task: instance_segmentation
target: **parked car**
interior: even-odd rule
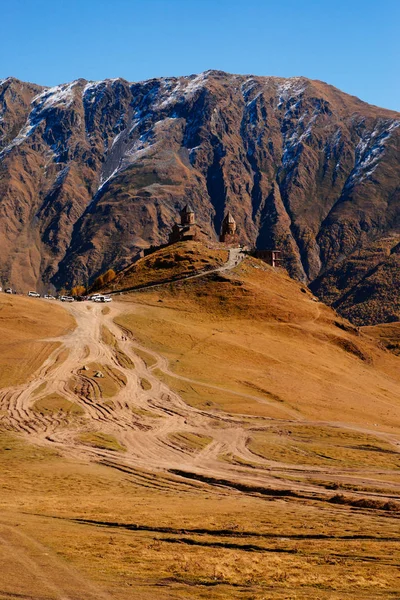
[[[74,302],[74,298],[70,296],[61,296],[60,299],[63,302]]]
[[[28,296],[33,297],[41,297],[40,294],[35,291],[29,291],[28,294]]]
[[[56,299],[53,295],[45,294],[43,297],[46,299],[54,300]]]
[[[6,292],[4,293],[13,294],[13,292],[12,288],[8,288],[4,291]]]
[[[101,295],[97,295],[94,299],[95,302],[103,302],[101,303],[107,302],[111,302],[111,298],[109,296]]]

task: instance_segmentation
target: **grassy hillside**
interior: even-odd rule
[[[362,328],[363,333],[378,341],[381,345],[389,350],[396,355],[400,357],[400,322],[387,323],[383,323],[372,326],[366,326]]]
[[[358,423],[373,427],[376,422],[389,432],[400,426],[400,387],[399,360],[369,336],[363,334],[323,304],[316,301],[305,288],[287,276],[254,259],[247,259],[229,274],[212,274],[206,277],[121,297],[126,301],[126,314],[119,316],[117,322],[130,329],[137,340],[160,352],[168,359],[172,373],[167,382],[183,392],[187,401],[199,406],[213,406],[219,410],[295,419],[309,418]],[[208,390],[182,380],[173,380],[173,374],[220,388]],[[227,391],[242,395],[233,397]]]
[[[168,475],[130,469],[121,470],[110,468],[105,464],[89,464],[66,459],[54,451],[33,447],[8,435],[1,435],[0,440],[0,506],[2,514],[0,525],[1,597],[44,598],[58,599],[57,584],[68,593],[68,597],[87,600],[108,599],[118,600],[185,599],[245,600],[284,599],[356,600],[396,598],[400,583],[397,566],[398,536],[397,514],[336,504],[248,494],[194,482],[177,481]],[[18,563],[22,556],[24,568]]]
[[[360,331],[315,299],[304,286],[257,260],[248,258],[234,269],[119,296],[106,308],[89,302],[70,305],[78,326],[59,352],[70,351],[60,367],[48,363],[49,378],[33,385],[31,397],[5,394],[3,400],[13,420],[0,419],[0,598],[99,600],[238,600],[356,600],[397,598],[400,585],[398,562],[400,499],[400,360],[381,343],[396,333],[369,327]],[[47,354],[56,342],[44,342],[71,330],[75,324],[62,307],[37,300],[4,297],[2,359],[6,362],[15,343],[23,369],[14,375],[29,377],[40,343]],[[141,269],[148,283],[158,278],[158,268]],[[198,264],[209,251],[197,246]],[[182,256],[194,247],[181,246]]]
[[[0,294],[0,388],[21,383],[34,373],[49,355],[59,345],[54,341],[47,341],[48,338],[54,338],[61,336],[74,329],[75,325],[74,319],[61,306],[41,300]]]
[[[126,290],[151,284],[155,284],[177,278],[189,276],[199,271],[212,269],[223,265],[228,257],[228,252],[223,249],[217,249],[207,248],[199,242],[187,242],[173,244],[143,258],[119,273],[114,280],[103,288],[104,291]]]

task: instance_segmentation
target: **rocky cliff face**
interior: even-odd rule
[[[193,205],[199,223],[215,239],[227,209],[234,214],[243,241],[261,248],[280,247],[288,269],[293,276],[312,283],[315,291],[331,302],[345,306],[370,270],[376,267],[376,243],[385,238],[385,270],[392,269],[400,239],[400,114],[366,104],[324,83],[303,78],[249,77],[210,71],[197,76],[158,79],[132,84],[120,79],[97,82],[78,81],[48,89],[10,79],[0,82],[0,221],[1,279],[19,287],[41,286],[52,282],[58,287],[87,282],[109,267],[124,268],[141,247],[165,242],[179,207],[188,201]],[[350,262],[362,252],[364,259],[346,280]]]

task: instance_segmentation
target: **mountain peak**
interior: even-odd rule
[[[97,81],[77,80],[49,88],[12,80],[13,93],[5,93],[0,116],[0,159],[3,174],[0,190],[4,211],[0,218],[1,279],[17,287],[48,285],[49,281],[58,286],[85,283],[109,268],[123,269],[143,247],[164,243],[181,207],[188,204],[194,208],[199,226],[216,241],[225,214],[230,213],[237,224],[237,232],[244,244],[262,249],[279,248],[289,274],[304,281],[318,282],[318,289],[327,297],[327,284],[332,290],[332,301],[339,301],[343,260],[391,232],[397,232],[400,114],[371,106],[324,83],[301,77],[286,78],[228,74],[215,69],[184,77],[168,77],[133,83],[120,78]],[[360,279],[374,263],[372,250],[359,273]]]

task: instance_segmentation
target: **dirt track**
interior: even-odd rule
[[[86,302],[64,305],[77,322],[77,328],[66,336],[49,340],[60,344],[26,384],[0,390],[0,431],[16,432],[33,443],[57,449],[62,455],[85,462],[92,461],[121,471],[133,483],[168,492],[190,488],[196,491],[204,484],[207,494],[214,488],[220,495],[251,494],[281,497],[314,505],[315,501],[331,497],[334,492],[310,481],[321,480],[368,486],[371,492],[352,490],[352,496],[397,499],[400,488],[394,478],[389,492],[379,492],[382,472],[389,478],[393,471],[370,467],[359,470],[336,466],[311,466],[303,463],[291,464],[265,459],[249,450],[249,424],[259,432],[275,428],[290,429],[296,425],[330,426],[380,437],[397,451],[399,442],[395,436],[350,423],[307,421],[289,407],[283,405],[281,419],[227,413],[191,407],[156,376],[160,372],[188,384],[194,384],[250,399],[263,404],[273,404],[265,397],[245,394],[177,375],[171,371],[167,359],[137,342],[135,335],[120,328],[113,321],[119,314],[135,312],[135,303],[114,301],[109,305]],[[9,578],[2,582],[0,597],[27,600],[106,600],[111,597],[75,568],[40,542],[35,529],[27,535],[14,515],[9,518],[3,514],[0,520],[0,565]],[[35,402],[44,400],[54,393],[82,408],[82,414],[60,411],[41,414],[35,408]],[[120,452],[93,447],[82,441],[81,434],[99,432],[113,437],[126,450]],[[117,391],[114,395],[106,395],[101,380],[93,377],[93,362],[105,373]],[[232,268],[241,258],[239,252],[231,253],[230,260],[218,272]],[[147,363],[141,358],[144,352],[152,358]],[[313,312],[320,315],[317,303]],[[46,301],[32,299],[32,303]],[[90,371],[82,368],[91,365]]]
[[[45,362],[29,383],[0,391],[0,427],[4,430],[16,431],[26,436],[33,442],[54,447],[69,456],[85,460],[106,461],[109,465],[168,472],[175,471],[187,472],[188,476],[196,475],[239,482],[249,485],[287,489],[286,475],[307,474],[333,476],[339,480],[350,482],[354,479],[347,469],[282,464],[278,462],[264,459],[251,453],[247,447],[248,431],[242,416],[196,409],[188,405],[154,375],[154,368],[174,377],[165,358],[139,344],[114,323],[114,318],[123,311],[134,310],[133,304],[113,302],[108,313],[103,315],[104,305],[86,302],[66,305],[78,324],[76,330],[64,337],[54,339],[62,344]],[[43,415],[33,409],[34,402],[55,393],[79,405],[84,411],[82,417],[61,412]],[[81,433],[96,431],[111,435],[127,449],[124,453],[92,447],[79,440]],[[110,399],[103,397],[100,380],[94,379],[82,368],[91,363],[99,364],[114,380],[120,391]],[[205,447],[191,448],[175,435],[195,434],[201,438],[213,439]],[[325,490],[307,483],[290,481],[290,488],[301,494],[323,494]],[[288,409],[288,417],[279,421],[259,417],[257,427],[268,429],[271,423],[285,425],[299,419]],[[154,359],[154,365],[149,368],[134,350],[145,350]],[[364,474],[364,482],[374,486],[376,472],[372,469]],[[223,454],[236,456],[235,464],[220,459]],[[142,378],[151,384],[151,388],[145,391],[141,384]],[[248,396],[262,403],[268,403],[268,399]],[[346,423],[329,425],[353,428]],[[109,330],[107,340],[103,333],[103,326]],[[179,377],[186,382],[199,383],[188,378]],[[135,368],[128,367],[131,360]],[[393,443],[385,434],[380,434]]]

